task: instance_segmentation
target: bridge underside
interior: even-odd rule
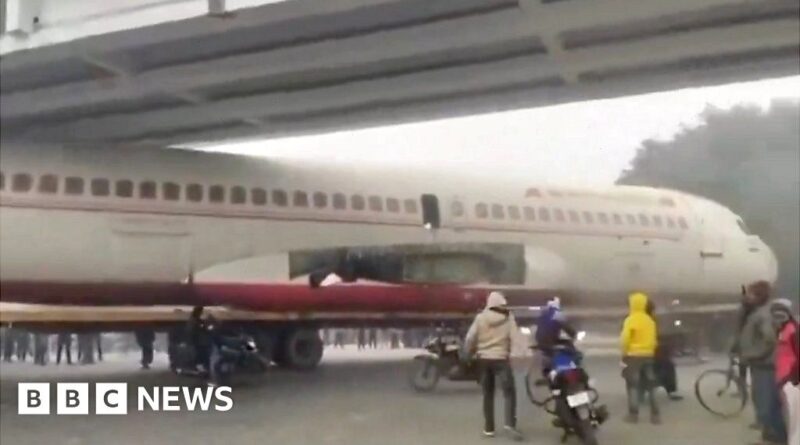
[[[250,137],[276,137],[447,117],[796,74],[800,73],[800,4],[795,0],[766,1],[718,0],[627,1],[527,0],[373,0],[325,1],[290,0],[213,15],[202,14],[176,21],[106,33],[29,49],[5,49],[1,65],[0,107],[3,139],[51,142],[167,144]]]

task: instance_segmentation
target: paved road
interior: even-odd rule
[[[336,351],[327,355],[322,367],[313,373],[272,372],[268,378],[248,378],[233,389],[234,408],[228,413],[135,412],[123,417],[101,416],[20,416],[16,414],[16,383],[20,381],[106,381],[148,386],[159,385],[192,384],[191,380],[176,378],[164,370],[140,371],[135,369],[135,357],[113,359],[91,367],[67,366],[39,368],[29,364],[0,364],[0,444],[7,445],[147,444],[152,445],[183,443],[206,444],[330,444],[334,445],[451,444],[487,444],[481,436],[480,394],[477,386],[469,383],[443,383],[435,393],[422,395],[411,391],[406,382],[406,369],[413,351],[392,351],[374,352]],[[621,422],[625,401],[616,358],[591,357],[588,361],[590,371],[598,381],[602,399],[609,407],[613,417],[601,430],[599,437],[601,444],[694,445],[747,444],[757,437],[745,427],[751,414],[733,420],[719,420],[706,413],[691,396],[682,402],[668,402],[662,393],[663,425],[628,425]],[[522,386],[517,385],[520,392],[519,424],[531,444],[559,444],[559,433],[550,426],[547,414],[527,403]],[[683,365],[679,368],[680,380],[688,397],[691,381],[707,365]],[[507,439],[497,437],[494,442],[507,444]]]

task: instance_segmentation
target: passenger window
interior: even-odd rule
[[[4,190],[5,188],[5,177],[3,173],[1,171],[0,174],[0,190]]]
[[[12,180],[12,191],[17,192],[26,192],[30,191],[33,181],[31,175],[24,173],[18,173],[13,175]]]
[[[549,209],[545,208],[540,208],[538,213],[539,215],[539,219],[544,222],[549,222],[550,220],[550,216]]]
[[[525,219],[528,221],[535,221],[536,219],[536,213],[535,208],[529,206],[525,206],[523,210]]]
[[[563,210],[561,209],[554,209],[553,213],[554,219],[557,222],[565,222],[565,215]]]
[[[203,185],[194,183],[187,185],[186,190],[186,197],[188,201],[195,202],[202,202],[204,193],[203,192]]]
[[[395,198],[387,198],[386,203],[387,211],[391,212],[392,213],[397,213],[400,211],[400,207],[399,200]]]
[[[684,217],[679,217],[678,219],[678,223],[681,229],[688,229],[688,225]]]
[[[415,199],[407,199],[405,200],[404,201],[404,211],[407,213],[412,214],[416,214],[418,213],[417,202]]]
[[[662,206],[673,207],[675,206],[675,202],[672,198],[668,197],[663,197],[659,199],[659,202]]]
[[[492,215],[492,218],[497,219],[505,219],[505,215],[504,208],[502,205],[498,204],[493,204],[492,207],[491,211]]]
[[[594,222],[594,218],[591,212],[587,211],[584,211],[583,214],[583,218],[586,224],[593,224]]]
[[[614,215],[613,213],[613,218],[614,224],[618,225],[622,225],[623,224],[623,220],[621,215],[616,213]]]
[[[667,228],[675,228],[675,223],[672,217],[668,216],[666,218],[666,224]]]
[[[629,225],[636,225],[636,219],[634,215],[630,214],[626,214],[626,220]]]
[[[303,191],[295,191],[293,197],[293,206],[305,208],[309,205],[307,192]]]
[[[41,193],[50,194],[54,194],[58,192],[58,177],[53,174],[47,174],[40,177],[38,187],[38,191]]]
[[[133,182],[130,180],[117,180],[115,186],[116,196],[122,198],[131,198],[133,195]]]
[[[342,210],[347,208],[347,202],[346,197],[344,194],[340,193],[335,193],[333,196],[333,201],[332,199],[334,209]]]
[[[572,223],[579,224],[580,222],[580,216],[578,212],[574,210],[570,210],[568,211],[570,222]]]
[[[156,183],[152,181],[144,181],[139,184],[139,198],[146,199],[155,199],[157,192],[156,187]]]
[[[452,214],[455,217],[462,217],[464,214],[464,206],[462,202],[458,201],[454,201],[451,206]]]
[[[281,207],[286,207],[288,204],[288,195],[286,191],[280,189],[272,190],[272,201],[274,205]]]
[[[662,219],[660,215],[654,215],[653,218],[653,223],[655,227],[662,227]]]
[[[366,206],[365,199],[362,195],[352,195],[351,198],[351,207],[353,210],[362,211],[364,210]]]
[[[110,180],[103,178],[93,178],[90,183],[90,188],[92,196],[105,197],[110,196]]]
[[[172,182],[166,182],[162,184],[162,195],[165,200],[174,201],[180,200],[180,191],[181,187],[177,184]]]
[[[328,195],[322,192],[315,192],[313,195],[313,199],[314,207],[319,208],[323,208],[327,207],[328,203]]]
[[[267,192],[262,188],[251,188],[250,193],[250,200],[252,205],[261,206],[266,205],[267,201]]]
[[[483,219],[488,218],[488,208],[487,204],[483,203],[477,203],[475,209],[475,213],[477,218]]]
[[[519,220],[521,219],[521,215],[519,207],[515,206],[508,206],[508,214],[510,219],[515,220]]]
[[[209,201],[213,203],[225,203],[225,190],[224,186],[220,185],[213,185],[209,187]]]
[[[370,196],[368,199],[369,210],[378,212],[382,212],[383,210],[383,200],[381,197],[377,196]]]
[[[598,212],[597,215],[598,220],[600,224],[608,224],[609,222],[607,214],[602,212]]]
[[[80,177],[67,177],[65,180],[65,193],[69,195],[82,195],[84,192],[84,179]]]
[[[650,225],[650,222],[648,217],[644,214],[639,214],[639,221],[640,225],[645,226],[645,227]]]
[[[231,189],[230,200],[232,204],[241,205],[246,203],[247,199],[247,194],[246,189],[242,186],[233,186]]]

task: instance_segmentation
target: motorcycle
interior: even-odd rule
[[[269,365],[259,352],[254,339],[250,336],[243,333],[220,335],[209,345],[198,345],[187,342],[181,342],[175,348],[173,361],[171,365],[172,370],[178,375],[208,379],[210,377],[211,357],[214,348],[219,356],[216,362],[216,368],[219,384],[227,384],[234,372],[264,372]]]
[[[475,361],[463,362],[460,358],[460,353],[463,346],[463,341],[461,336],[452,331],[440,329],[423,343],[423,348],[428,352],[414,357],[409,379],[411,386],[419,392],[429,392],[435,389],[441,376],[445,376],[449,381],[470,381],[479,382],[479,371]]]
[[[532,397],[529,387],[529,395],[534,403],[543,407],[549,413],[557,417],[552,424],[564,431],[560,442],[565,442],[571,436],[577,436],[584,445],[598,445],[595,433],[597,428],[608,419],[608,412],[606,406],[597,404],[599,397],[587,373],[582,366],[582,354],[571,344],[559,344],[553,348],[548,372],[545,378],[537,379],[534,384],[538,386],[546,386],[550,393],[546,399],[538,402]]]

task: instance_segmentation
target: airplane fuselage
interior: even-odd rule
[[[671,190],[623,186],[585,188],[506,181],[501,176],[491,181],[444,169],[426,171],[274,160],[175,150],[111,150],[5,147],[0,154],[2,181],[0,196],[0,299],[7,301],[62,303],[175,304],[186,280],[222,282],[284,282],[289,280],[288,252],[346,246],[388,246],[404,244],[499,243],[524,246],[525,276],[520,288],[570,292],[598,305],[636,289],[661,297],[700,302],[734,301],[742,284],[758,279],[775,280],[777,265],[771,251],[757,236],[748,234],[740,218],[725,207],[706,199]]]

